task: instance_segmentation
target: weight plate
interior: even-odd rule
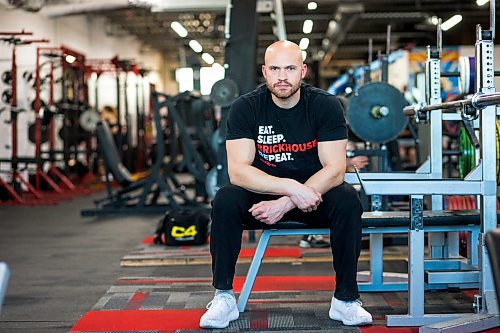
[[[219,189],[219,187],[217,183],[218,173],[216,167],[210,169],[206,177],[205,186],[207,194],[211,200],[214,198],[216,193]]]
[[[459,89],[460,93],[465,94],[473,94],[475,91],[475,58],[473,57],[463,56],[459,58],[459,74],[460,72],[459,81]]]
[[[213,86],[210,94],[211,98],[214,103],[223,107],[230,106],[233,101],[237,98],[239,94],[239,90],[237,84],[232,79],[226,78],[216,82]]]
[[[48,128],[45,126],[41,125],[40,128],[40,143],[42,144],[47,142],[49,138]],[[28,137],[29,141],[35,144],[35,123],[32,123],[28,128]]]
[[[459,131],[459,150],[461,154],[459,156],[459,173],[461,178],[464,178],[472,169],[475,165],[475,150],[465,128],[462,127]]]
[[[497,120],[496,123],[496,174],[497,184],[500,184],[500,120]]]
[[[79,123],[80,125],[85,131],[92,132],[96,129],[97,125],[100,120],[100,117],[98,113],[92,109],[87,109],[87,110],[81,113],[79,119]]]
[[[354,134],[363,140],[373,143],[385,143],[390,141],[396,139],[405,128],[408,122],[408,118],[404,114],[402,110],[408,103],[401,92],[391,85],[383,82],[377,82],[375,83],[370,83],[360,88],[350,99],[347,114],[347,121]]]
[[[216,155],[217,155],[218,150],[219,152],[220,144],[220,129],[216,129],[213,133],[211,137],[210,144],[212,150],[215,156]]]
[[[3,83],[7,84],[5,85],[10,85],[12,82],[12,72],[10,71],[4,71],[2,74],[1,78]]]

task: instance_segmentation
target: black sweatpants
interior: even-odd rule
[[[360,253],[361,235],[361,222],[362,206],[356,191],[350,184],[344,183],[333,188],[322,196],[323,201],[314,212],[305,213],[296,208],[284,215],[283,221],[289,220],[302,221],[313,227],[329,227],[333,258],[333,264],[336,274],[336,284],[335,297],[340,300],[351,301],[359,298],[357,283],[356,279],[358,258]],[[212,256],[213,286],[217,289],[228,290],[232,288],[236,262],[240,251],[244,226],[250,226],[257,229],[264,223],[256,220],[248,211],[253,204],[266,200],[278,199],[278,196],[258,194],[234,185],[226,185],[218,191],[212,203],[211,243],[210,248]]]

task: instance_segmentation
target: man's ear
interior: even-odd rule
[[[266,66],[264,65],[262,65],[262,71],[263,77],[267,79],[266,74],[267,76],[266,70]]]
[[[303,64],[301,70],[301,78],[304,79],[305,75],[306,77],[307,71],[308,69],[307,64]]]

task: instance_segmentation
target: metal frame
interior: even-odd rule
[[[471,331],[480,326],[483,329],[499,326],[498,308],[487,250],[484,244],[484,234],[497,226],[496,199],[497,190],[496,177],[495,127],[496,115],[496,109],[495,105],[498,93],[494,93],[493,40],[491,31],[483,31],[479,25],[477,31],[476,54],[476,78],[479,78],[476,88],[476,96],[482,95],[493,96],[486,104],[479,103],[477,96],[475,102],[471,99],[462,105],[473,105],[479,118],[479,128],[481,144],[479,163],[463,181],[438,180],[426,181],[405,180],[383,181],[371,180],[361,181],[367,193],[387,195],[399,194],[411,196],[412,217],[411,217],[409,270],[410,274],[409,287],[409,296],[410,302],[407,315],[395,315],[387,316],[387,326],[431,326],[420,328],[421,332],[449,331],[452,327],[457,331]],[[424,291],[422,287],[424,280],[424,271],[423,254],[418,251],[424,244],[423,232],[419,223],[423,212],[417,208],[421,203],[424,195],[439,195],[441,194],[474,194],[480,196],[480,213],[481,221],[479,237],[478,261],[480,295],[476,295],[474,304],[476,315],[469,316],[452,314],[425,314],[424,307]],[[445,103],[430,106],[426,109],[420,108],[419,111],[441,110]],[[494,11],[494,1],[490,3]]]
[[[366,282],[358,282],[359,291],[366,292],[403,291],[408,290],[407,277],[403,275],[390,279],[393,281],[384,281],[383,262],[383,235],[388,234],[405,233],[409,231],[407,227],[367,227],[363,228],[362,233],[370,235],[370,280]],[[288,236],[313,234],[318,235],[329,235],[329,228],[305,228],[303,229],[271,229],[263,230],[260,239],[258,243],[242,289],[238,299],[238,308],[239,312],[244,312],[267,247],[272,236]],[[479,227],[472,225],[462,225],[458,226],[428,227],[421,232],[435,233],[460,230],[469,232],[471,235],[470,239],[476,239],[479,231]],[[467,259],[467,261],[462,260],[448,261],[448,268],[462,267],[463,268],[469,268],[474,264],[475,260],[473,259],[474,253],[470,253],[473,255]],[[443,282],[446,277],[450,281],[450,277],[444,276],[439,283],[431,284],[425,284],[423,290],[448,288],[449,282]],[[474,280],[470,280],[465,283],[458,281],[452,281],[455,287],[477,287],[478,283],[478,279]],[[443,270],[443,265],[436,265],[430,260],[424,267],[429,270],[436,269]],[[424,246],[423,241],[413,252],[421,253],[423,261]],[[364,280],[364,274],[358,274],[358,280]],[[452,277],[456,280],[461,278],[455,272]],[[472,247],[478,246],[476,240]],[[409,300],[416,303],[419,299]],[[413,304],[412,307],[418,307],[418,304]],[[445,275],[447,273],[442,273],[441,276]]]

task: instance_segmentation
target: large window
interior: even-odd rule
[[[217,63],[209,67],[202,67],[200,70],[200,91],[202,95],[209,95],[212,87],[214,83],[224,78],[225,72],[224,67]],[[179,85],[179,92],[190,91],[194,90],[194,73],[192,68],[180,68],[176,70],[176,80]]]

